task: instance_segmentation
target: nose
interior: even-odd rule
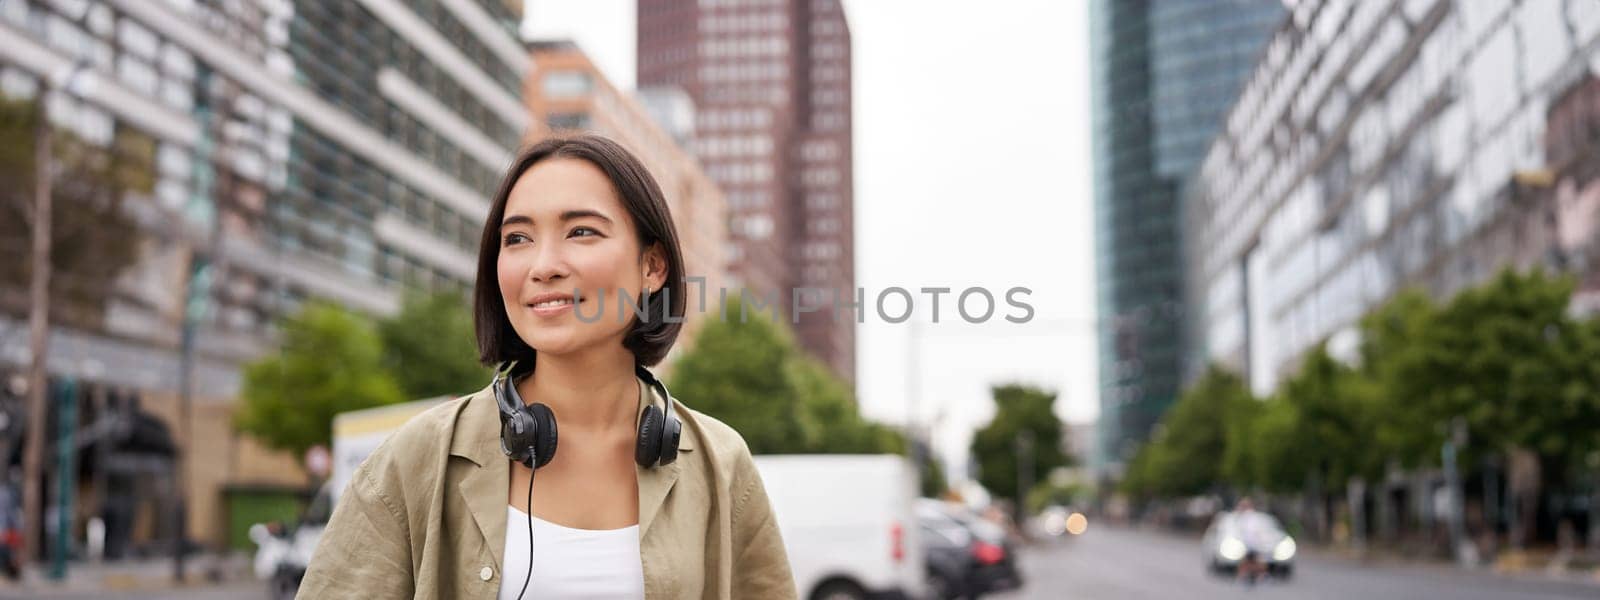
[[[530,281],[538,283],[548,283],[566,278],[570,274],[570,270],[560,249],[558,244],[541,244],[532,249],[532,255],[528,275]]]

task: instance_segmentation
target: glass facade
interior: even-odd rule
[[[56,126],[99,146],[132,152],[149,166],[148,189],[130,190],[129,207],[147,227],[139,256],[110,293],[104,331],[83,332],[162,346],[180,308],[188,265],[201,259],[221,265],[199,344],[207,361],[196,385],[225,395],[238,386],[236,365],[266,349],[274,321],[307,298],[324,298],[370,314],[394,311],[403,287],[458,288],[472,284],[477,242],[489,197],[528,120],[519,97],[529,58],[515,35],[520,16],[500,1],[368,0],[337,2],[270,0],[251,2],[109,0],[68,2],[19,0],[0,3],[0,97],[27,102],[45,90],[42,81],[77,61],[98,84],[76,94],[52,88],[44,101]],[[156,352],[105,375],[118,384],[143,389],[175,389],[166,352]]]
[[[1096,0],[1091,6],[1091,53],[1095,172],[1095,196],[1101,407],[1097,464],[1113,469],[1129,455],[1175,398],[1182,380],[1186,353],[1181,199],[1185,185],[1284,10],[1278,2],[1181,0],[1162,2]]]
[[[1328,339],[1333,352],[1354,350],[1356,320],[1406,286],[1416,285],[1440,297],[1477,282],[1506,266],[1572,269],[1593,236],[1560,236],[1561,232],[1592,231],[1600,210],[1565,208],[1591,206],[1583,172],[1593,165],[1564,157],[1571,140],[1554,121],[1593,122],[1594,63],[1600,41],[1600,4],[1589,2],[1482,0],[1304,3],[1278,33],[1204,161],[1189,200],[1194,297],[1203,298],[1201,339],[1206,356],[1246,372],[1257,393],[1269,392],[1308,348]]]

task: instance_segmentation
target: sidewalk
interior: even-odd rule
[[[249,554],[236,553],[229,556],[202,554],[189,557],[186,563],[185,582],[175,582],[173,576],[173,562],[171,558],[138,559],[103,563],[68,562],[66,579],[58,581],[47,578],[49,564],[32,565],[19,583],[0,579],[0,598],[39,598],[80,595],[93,592],[153,592],[208,587],[254,580]]]
[[[1555,553],[1548,551],[1523,551],[1519,553],[1505,552],[1494,561],[1473,567],[1463,567],[1445,559],[1407,555],[1381,548],[1360,552],[1348,547],[1308,545],[1301,546],[1301,553],[1326,560],[1357,564],[1477,577],[1509,579],[1518,581],[1556,583],[1593,588],[1600,598],[1600,568],[1580,563],[1576,568],[1560,569],[1549,567],[1549,560]]]

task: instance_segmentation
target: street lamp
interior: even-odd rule
[[[35,201],[31,216],[32,267],[30,281],[30,365],[27,390],[28,422],[24,455],[24,475],[23,494],[24,526],[23,555],[18,562],[23,565],[36,556],[42,518],[40,475],[44,447],[47,375],[51,227],[52,201],[52,132],[49,113],[49,97],[52,89],[61,89],[74,96],[85,96],[93,93],[96,81],[86,62],[80,60],[54,73],[43,81],[37,98],[36,159]]]

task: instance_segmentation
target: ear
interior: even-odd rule
[[[668,275],[668,262],[661,244],[657,242],[645,249],[641,257],[641,266],[643,273],[643,281],[646,288],[653,291],[660,290],[664,285]]]

